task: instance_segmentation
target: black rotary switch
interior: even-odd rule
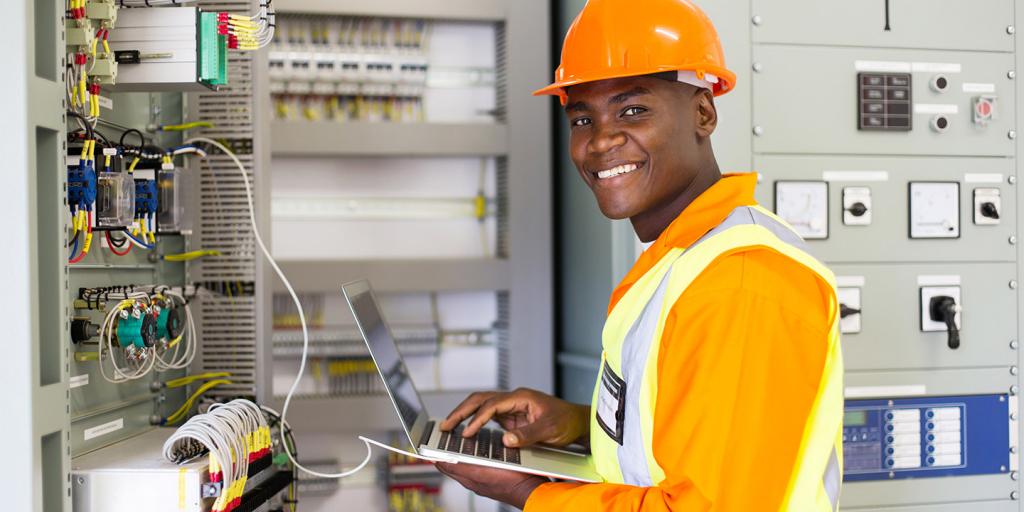
[[[864,203],[860,202],[856,202],[847,209],[853,216],[858,217],[862,216],[868,212],[868,208]]]
[[[980,213],[985,217],[993,219],[999,219],[1000,217],[998,209],[994,202],[984,202],[980,207]]]
[[[153,347],[156,343],[158,336],[158,323],[155,315],[147,314],[142,317],[142,321],[140,333],[145,347]]]
[[[840,303],[840,317],[843,318],[861,313],[861,310],[846,305],[845,303]]]
[[[957,349],[960,345],[960,334],[955,319],[961,308],[952,297],[943,295],[931,297],[929,305],[929,315],[932,321],[945,323],[948,336],[947,344],[950,349]]]

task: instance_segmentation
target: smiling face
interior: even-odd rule
[[[591,188],[604,215],[613,219],[630,218],[641,239],[654,239],[696,195],[688,198],[687,192],[701,173],[718,174],[709,140],[717,119],[710,92],[689,85],[649,76],[611,79],[577,85],[568,89],[566,112],[570,125],[570,150],[572,159],[586,184]]]

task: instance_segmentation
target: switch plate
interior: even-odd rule
[[[994,96],[977,96],[973,98],[972,119],[973,123],[978,126],[986,126],[995,119],[997,98]]]
[[[777,215],[789,224],[805,239],[827,239],[829,232],[829,190],[828,183],[823,181],[776,181],[775,186],[775,211]]]
[[[837,296],[839,303],[844,304],[848,307],[859,310],[862,310],[861,301],[861,288],[857,287],[839,287],[837,290]],[[840,319],[840,332],[844,334],[851,334],[861,332],[861,325],[862,313],[856,313]]]
[[[974,223],[977,225],[1000,225],[1000,218],[994,218],[984,215],[983,208],[986,203],[993,203],[996,213],[1001,216],[1002,212],[1001,204],[1000,191],[998,188],[976,188],[973,193],[974,197]]]
[[[955,300],[956,304],[962,307],[961,286],[932,286],[930,287],[920,287],[920,294],[921,330],[924,332],[944,332],[947,330],[944,323],[931,320],[929,309],[931,298],[938,296],[950,296]],[[958,329],[961,329],[962,316],[962,312],[958,312],[954,319]]]
[[[865,226],[872,224],[872,199],[870,187],[845,187],[843,190],[843,221],[845,225],[856,226]],[[853,212],[854,205],[861,203],[866,209],[862,215],[858,216]]]
[[[959,238],[960,234],[959,182],[910,182],[909,187],[909,236],[913,239],[926,239]]]

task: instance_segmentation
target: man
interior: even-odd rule
[[[708,17],[686,0],[590,0],[568,33],[555,83],[537,93],[560,95],[571,127],[571,156],[584,182],[591,188],[603,214],[614,219],[629,218],[640,240],[652,243],[612,295],[604,332],[602,366],[591,407],[571,404],[533,390],[473,394],[450,414],[441,428],[450,429],[469,418],[463,435],[470,436],[491,419],[506,428],[506,446],[588,444],[604,484],[552,483],[536,476],[469,465],[437,464],[439,469],[471,490],[529,511],[623,510],[652,511],[836,511],[841,470],[842,366],[833,275],[810,255],[794,231],[754,202],[755,174],[721,176],[710,141],[718,120],[713,97],[731,90],[736,77],[725,68],[720,43]]]

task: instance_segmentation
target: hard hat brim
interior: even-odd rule
[[[615,73],[603,73],[589,77],[577,77],[555,82],[532,93],[533,96],[542,96],[547,95],[558,96],[562,104],[566,104],[567,98],[567,88],[576,85],[604,80],[619,78],[637,77],[669,71],[679,71],[688,70],[703,73],[709,73],[719,78],[719,82],[713,90],[713,95],[718,96],[724,94],[735,88],[736,75],[724,67],[704,65],[699,71],[688,67],[683,68],[667,67],[630,72],[626,71]]]

